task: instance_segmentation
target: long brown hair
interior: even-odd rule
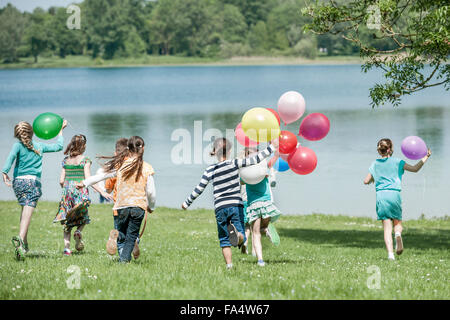
[[[127,147],[124,151],[119,153],[112,157],[98,157],[104,159],[111,159],[105,163],[106,172],[110,172],[114,170],[118,170],[120,169],[122,173],[125,181],[129,179],[136,174],[135,179],[136,183],[140,178],[142,173],[143,163],[143,158],[144,148],[145,144],[143,139],[138,136],[134,136],[128,139]],[[136,155],[135,159],[129,164],[127,164],[123,169],[122,167],[127,157],[132,155]]]
[[[65,151],[64,152],[65,155],[69,155],[70,157],[74,157],[80,155],[84,153],[86,149],[86,145],[87,139],[86,141],[86,136],[82,134],[77,135],[73,136],[70,142],[67,146]]]
[[[39,151],[34,148],[32,141],[33,134],[34,134],[32,126],[28,122],[22,121],[15,125],[14,130],[14,137],[18,139],[25,147],[31,151],[35,152],[36,154],[40,155]]]
[[[377,145],[377,149],[378,153],[382,156],[392,156],[393,152],[393,144],[391,140],[387,138],[384,138],[379,141]]]

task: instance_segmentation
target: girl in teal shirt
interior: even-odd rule
[[[60,134],[59,132],[57,143],[51,144],[40,143],[32,140],[33,134],[32,126],[27,122],[21,122],[16,125],[14,129],[14,135],[19,141],[14,144],[10,153],[2,170],[3,180],[6,185],[10,187],[12,186],[19,203],[22,207],[19,235],[12,238],[12,242],[14,246],[17,259],[23,259],[28,248],[27,234],[32,214],[42,193],[40,179],[42,171],[42,158],[44,153],[51,152],[57,152],[63,150],[63,141],[62,130],[67,126],[67,121],[64,120]],[[15,164],[12,184],[8,174],[14,162]]]
[[[262,254],[261,234],[261,230],[264,230],[274,245],[279,245],[280,239],[276,230],[273,224],[279,217],[281,213],[273,203],[272,194],[267,176],[262,181],[254,185],[246,184],[246,195],[247,199],[246,203],[245,222],[250,225],[252,233],[252,251],[254,251],[258,260],[258,266],[264,266],[265,264]],[[279,155],[277,151],[275,154],[269,161],[267,165],[268,169],[270,169],[278,159]],[[245,155],[247,157],[258,151],[254,148],[245,148]]]
[[[430,149],[427,155],[414,166],[408,164],[404,161],[397,158],[392,157],[393,151],[393,145],[391,139],[381,139],[378,143],[377,149],[382,158],[374,161],[369,169],[369,173],[364,181],[366,185],[374,182],[376,191],[376,208],[378,219],[382,221],[384,229],[384,238],[389,260],[396,260],[393,252],[392,229],[392,222],[393,220],[396,243],[396,252],[399,256],[403,251],[403,244],[401,235],[402,229],[402,220],[401,185],[402,178],[404,171],[417,172],[421,169],[423,165],[431,155]]]

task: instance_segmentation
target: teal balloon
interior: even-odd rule
[[[48,113],[43,113],[36,117],[33,123],[33,130],[36,136],[42,139],[48,140],[53,138],[57,136],[60,131],[62,127],[63,122],[63,118],[58,115],[53,113],[47,112]]]
[[[284,160],[280,158],[275,162],[274,166],[275,170],[277,170],[279,172],[283,172],[289,170],[290,168],[287,162]]]

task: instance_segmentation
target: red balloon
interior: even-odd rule
[[[288,131],[281,131],[279,138],[279,153],[282,154],[289,154],[295,150],[297,146],[298,140],[297,142],[297,137],[292,133]]]
[[[281,124],[280,120],[280,116],[278,114],[275,110],[270,108],[265,108],[274,114],[278,121],[279,125]]]
[[[242,128],[242,124],[240,123],[236,126],[235,131],[235,135],[238,142],[242,145],[246,147],[252,146],[256,146],[260,143],[253,140],[246,136]]]
[[[288,159],[288,163],[291,170],[300,175],[305,175],[311,173],[316,168],[317,164],[317,157],[314,151],[306,147],[302,147],[300,146],[293,152],[289,155]]]
[[[320,113],[313,113],[305,117],[302,122],[299,129],[299,135],[308,140],[313,141],[321,140],[323,138],[327,135],[330,129],[330,122],[328,118],[324,115]]]

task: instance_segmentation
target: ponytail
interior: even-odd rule
[[[14,129],[14,137],[18,139],[25,147],[31,151],[35,152],[38,155],[40,155],[39,151],[34,148],[32,141],[33,134],[33,129],[31,125],[27,122],[23,121],[17,124]]]

